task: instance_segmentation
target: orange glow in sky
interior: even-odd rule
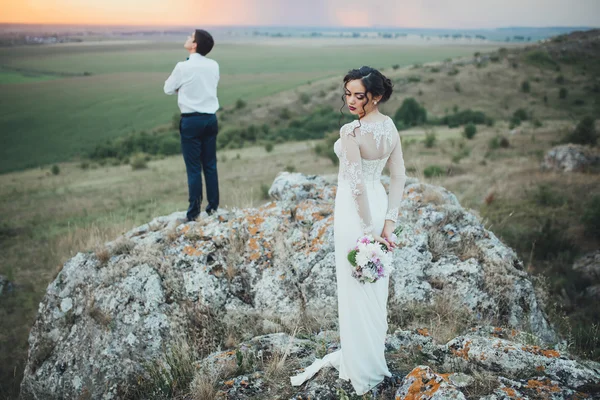
[[[7,23],[27,23],[93,25],[187,25],[199,23],[209,25],[249,25],[257,23],[256,12],[247,2],[236,0],[222,0],[218,2],[210,0],[69,0],[0,0],[1,9],[0,22]]]
[[[255,26],[341,26],[354,27],[383,26],[457,28],[478,28],[508,26],[600,26],[600,0],[576,0],[577,7],[573,6],[574,0],[544,0],[544,12],[539,12],[540,0],[380,0],[155,0],[0,0],[0,23],[99,25],[216,26],[220,25]]]

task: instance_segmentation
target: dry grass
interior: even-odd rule
[[[426,328],[436,344],[445,344],[451,339],[464,332],[474,321],[474,316],[470,310],[465,306],[461,305],[458,299],[447,289],[434,295],[433,304],[429,305],[415,302],[402,307],[390,307],[388,317],[391,333],[397,328],[408,329]],[[478,321],[478,323],[484,323],[484,321]]]
[[[283,351],[278,351],[271,355],[269,360],[264,367],[265,375],[266,378],[272,380],[281,380],[284,376],[288,376],[292,369],[291,367],[291,363],[286,363],[287,358],[289,357],[292,346],[298,330],[297,328],[292,334],[289,339],[288,345],[286,347]]]

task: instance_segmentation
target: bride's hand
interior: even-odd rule
[[[386,220],[381,235],[382,238],[387,241],[392,249],[397,248],[397,243],[392,239],[393,232],[395,228],[395,224],[394,222],[390,220]]]
[[[383,237],[378,235],[373,234],[372,237],[373,235],[374,240],[385,245],[388,250],[388,251],[393,249],[394,248],[391,242],[387,240]]]

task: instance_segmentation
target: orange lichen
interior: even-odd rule
[[[517,394],[515,390],[511,388],[504,387],[500,389],[505,392],[510,398],[517,398]]]
[[[514,329],[512,329],[511,332],[511,336],[513,336],[513,337],[517,335],[518,333],[518,331]]]
[[[187,226],[184,226],[181,230],[183,234],[185,234],[190,230],[190,226],[189,225],[185,225]]]
[[[421,328],[417,329],[417,331],[420,335],[425,336],[429,336],[429,333],[427,328]]]
[[[259,246],[257,241],[256,238],[250,238],[248,242],[248,246],[251,250],[255,250],[255,251],[259,249]]]
[[[184,247],[183,252],[188,255],[191,256],[199,256],[203,254],[201,250],[196,249],[194,246],[188,245]]]
[[[442,374],[435,374],[434,379],[427,379],[427,369],[416,368],[407,375],[406,379],[414,379],[411,385],[408,389],[407,395],[402,399],[398,396],[396,396],[396,400],[411,400],[426,399],[430,397],[439,390],[442,382],[449,382],[448,376],[449,378],[450,373]]]
[[[532,389],[536,389],[536,390],[539,394],[543,394],[545,392],[560,392],[560,388],[555,384],[554,384],[548,379],[543,380],[545,381],[540,381],[532,379],[529,379],[527,385],[525,386]]]
[[[550,358],[555,358],[560,357],[560,353],[558,351],[549,349],[542,349],[538,346],[524,346],[523,345],[522,350],[538,355],[541,355]]]
[[[458,350],[452,349],[451,347],[451,351],[457,356],[466,359],[464,360],[468,360],[468,354],[470,347],[471,341],[469,340],[467,341],[466,341],[463,348]]]
[[[545,370],[545,366],[543,365],[539,365],[541,366],[537,366],[536,369],[536,370],[540,371],[544,371]]]
[[[224,384],[231,387],[232,385],[233,387],[234,381],[235,380],[227,380],[229,381],[225,381]]]

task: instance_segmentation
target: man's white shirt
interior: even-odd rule
[[[170,95],[178,93],[178,105],[182,113],[187,113],[196,112],[214,114],[219,108],[219,104],[217,96],[217,87],[220,76],[218,62],[196,53],[192,53],[187,61],[179,62],[176,66],[164,85],[164,92]]]

